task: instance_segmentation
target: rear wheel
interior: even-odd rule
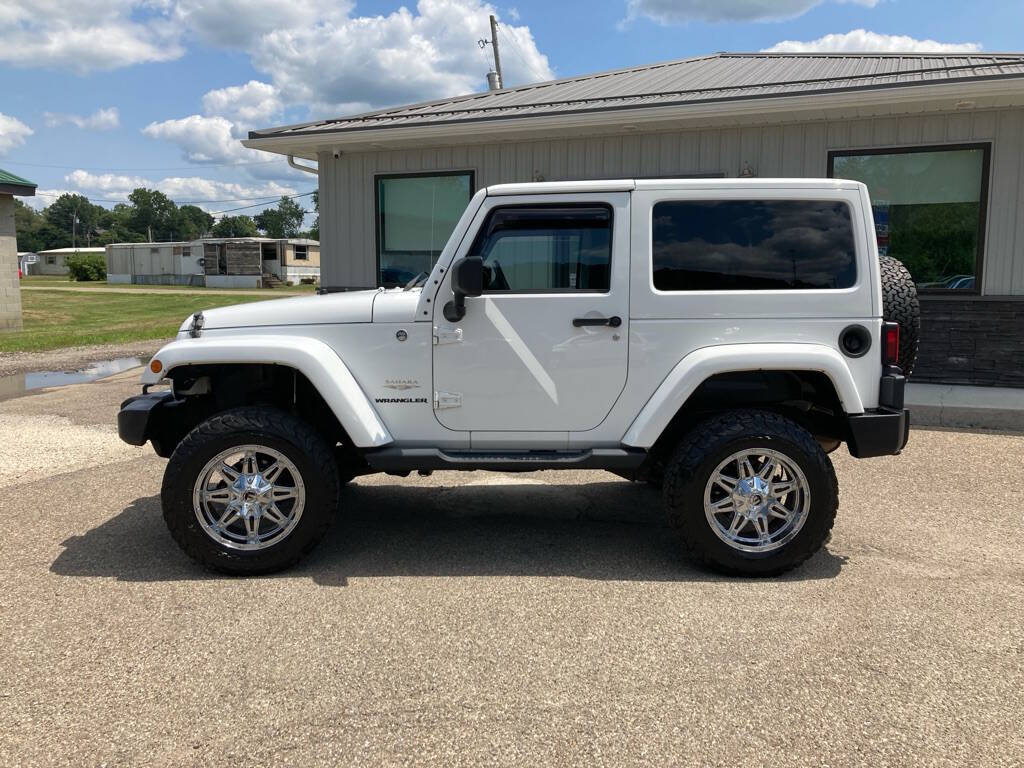
[[[663,493],[670,522],[678,528],[685,550],[702,563],[729,574],[751,576],[774,576],[800,565],[824,545],[834,522],[838,504],[837,484],[832,465],[819,443],[803,427],[780,415],[766,411],[747,410],[727,412],[711,418],[686,435],[666,465]]]
[[[163,517],[172,535],[186,553],[205,566],[233,574],[262,574],[288,568],[309,552],[322,538],[338,506],[339,475],[332,450],[311,426],[285,412],[272,409],[243,408],[217,415],[195,427],[175,449],[165,472],[162,490]]]

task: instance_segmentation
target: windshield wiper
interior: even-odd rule
[[[426,279],[430,276],[427,272],[421,272],[404,286],[404,290],[408,291],[425,283]]]

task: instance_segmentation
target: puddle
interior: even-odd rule
[[[0,400],[13,398],[41,388],[56,387],[95,381],[145,364],[146,360],[136,357],[127,357],[93,363],[83,369],[74,371],[43,371],[0,377]]]

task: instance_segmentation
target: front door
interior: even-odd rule
[[[542,203],[535,197],[490,197],[478,215],[478,235],[458,256],[481,256],[484,267],[484,295],[466,300],[466,315],[457,323],[446,322],[441,311],[451,291],[439,292],[434,307],[435,342],[434,363],[435,414],[442,425],[454,430],[540,432],[586,431],[601,424],[625,386],[628,348],[629,193],[544,196]]]

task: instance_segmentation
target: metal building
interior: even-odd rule
[[[915,379],[1024,387],[1024,54],[728,54],[724,53],[434,101],[343,118],[250,132],[246,146],[318,162],[324,286],[350,287],[395,284],[430,266],[471,194],[484,185],[516,181],[674,176],[843,177],[865,181],[872,193],[879,247],[909,265],[923,298],[922,357]]]

